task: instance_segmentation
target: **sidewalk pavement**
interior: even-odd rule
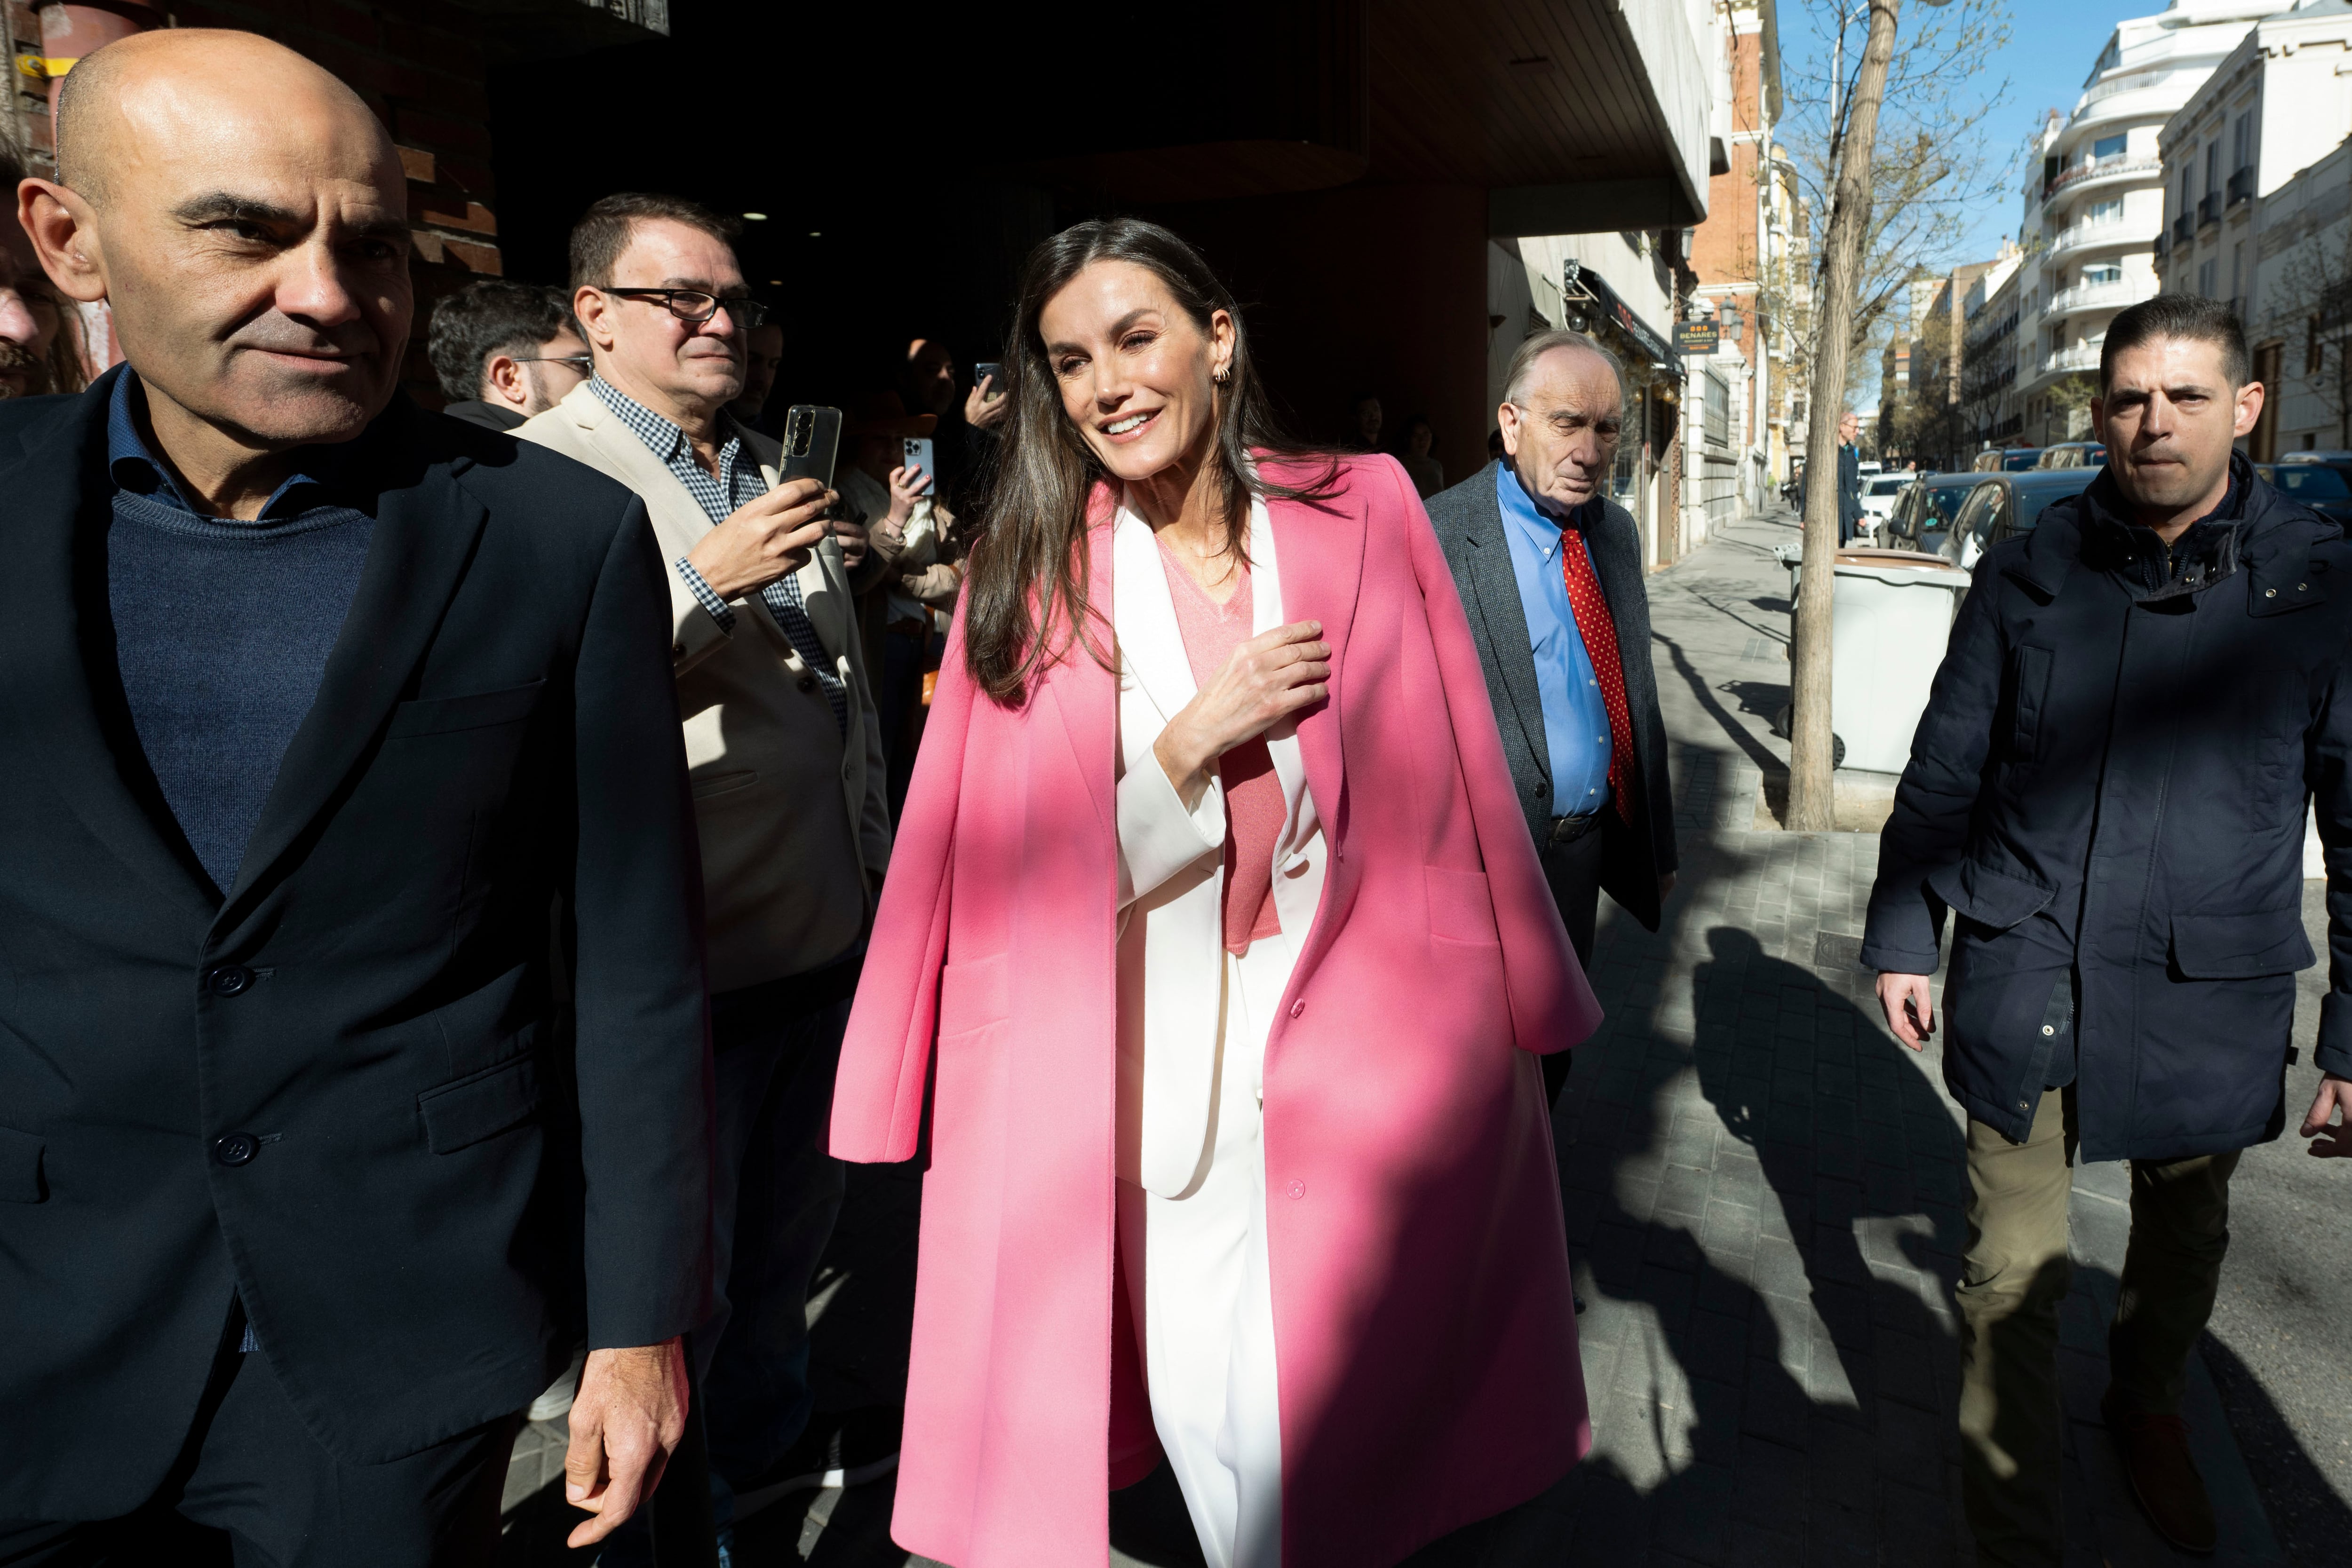
[[[1795,533],[1786,514],[1735,526],[1650,583],[1656,662],[1673,756],[1683,868],[1657,935],[1605,908],[1591,976],[1609,1019],[1577,1055],[1556,1127],[1595,1429],[1593,1455],[1546,1497],[1419,1553],[1410,1568],[1550,1568],[1556,1564],[1948,1564],[1974,1561],[1958,1501],[1954,1286],[1964,1240],[1962,1119],[1941,1088],[1937,1051],[1914,1057],[1885,1032],[1855,956],[1878,848],[1875,833],[1796,835],[1758,829],[1760,784],[1785,768],[1786,747],[1769,730],[1788,689],[1786,577],[1768,552]],[[2147,1531],[2125,1488],[2095,1410],[2127,1218],[2123,1166],[2080,1170],[2074,1199],[2075,1283],[2063,1314],[2070,1566],[2134,1568],[2180,1562]],[[818,1341],[839,1335],[852,1403],[887,1383],[887,1360],[857,1329],[909,1278],[914,1185],[884,1170],[858,1170]],[[890,1488],[887,1482],[773,1508],[747,1529],[739,1563],[927,1568],[887,1542]],[[2188,1417],[2222,1521],[2221,1563],[2285,1563],[2202,1361],[2193,1365]],[[1114,1568],[1176,1568],[1201,1561],[1165,1471],[1114,1500]],[[2294,1448],[2309,1419],[2280,1417],[2253,1375],[2232,1380],[2232,1415],[2250,1394]],[[2340,1403],[2340,1335],[2311,1369],[2313,1403]],[[2316,1514],[2325,1525],[2334,1460],[2323,1453]]]
[[[1788,694],[1786,578],[1768,551],[1796,533],[1786,517],[1736,526],[1650,583],[1657,668],[1674,757],[1683,871],[1659,934],[1606,915],[1591,977],[1610,1019],[1578,1058],[1557,1122],[1572,1244],[1590,1309],[1580,1322],[1597,1425],[1594,1454],[1553,1500],[1572,1523],[1574,1560],[1706,1563],[1949,1563],[1974,1560],[1959,1509],[1957,1435],[1958,1324],[1950,1296],[1965,1240],[1963,1118],[1942,1089],[1938,1047],[1915,1057],[1886,1032],[1856,956],[1878,851],[1876,834],[1757,831],[1759,788],[1787,758],[1769,725]],[[2130,1568],[2176,1560],[2147,1530],[2125,1488],[2095,1409],[2105,1378],[2104,1338],[2127,1226],[2123,1166],[2081,1169],[2074,1204],[2075,1283],[2063,1312],[2070,1563]],[[2223,1562],[2284,1563],[2202,1363],[2197,1364],[2187,1416],[2222,1520]]]

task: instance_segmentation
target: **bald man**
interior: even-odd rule
[[[17,214],[55,287],[78,301],[108,300],[128,362],[79,394],[0,403],[0,1562],[181,1562],[156,1531],[226,1531],[239,1564],[386,1568],[491,1562],[506,1460],[520,1412],[586,1339],[566,1478],[588,1543],[631,1512],[685,1427],[681,1330],[706,1314],[709,1145],[697,858],[669,664],[667,591],[642,506],[624,488],[556,455],[415,410],[394,391],[411,319],[404,183],[394,149],[361,99],[303,58],[251,35],[189,29],[141,34],[86,57],[64,84],[58,181],[25,180]],[[572,1019],[559,1039],[549,969],[551,908],[571,961]]]

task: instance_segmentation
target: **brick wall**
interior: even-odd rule
[[[487,76],[479,18],[437,0],[173,0],[170,8],[177,26],[239,28],[268,36],[322,65],[357,90],[383,120],[398,145],[407,175],[417,314],[404,375],[408,391],[432,407],[442,402],[424,353],[425,327],[434,302],[475,277],[502,271],[496,223]],[[44,163],[50,138],[44,98],[19,93],[19,136]],[[21,52],[40,34],[27,0],[0,0],[10,7],[11,26]],[[18,86],[42,89],[11,73]]]

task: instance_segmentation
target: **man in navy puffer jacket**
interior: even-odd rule
[[[2231,446],[2254,428],[2263,402],[2237,319],[2216,301],[2168,294],[2121,312],[2107,329],[2093,418],[2110,452],[2105,471],[2078,497],[2052,504],[2032,530],[1996,544],[1976,570],[1885,832],[1864,951],[1894,1033],[1916,1050],[1935,1024],[1928,986],[1948,908],[1956,917],[1947,992],[1946,1082],[1969,1113],[1969,1240],[1961,1285],[1964,1500],[1984,1563],[2061,1562],[2057,1310],[2067,1291],[2066,1207],[2071,1158],[2131,1161],[2133,1220],[2102,1411],[2149,1518],[2176,1547],[2213,1551],[2215,1521],[2177,1415],[2189,1356],[2210,1311],[2227,1242],[2228,1181],[2241,1150],[2283,1131],[2297,971],[2315,961],[2300,915],[2305,800],[2315,799],[2328,868],[2331,979],[2315,1048],[2324,1082],[2301,1127],[2315,1153],[2352,1154],[2352,1132],[2328,1124],[2352,1102],[2352,554],[2339,528],[2278,495]]]

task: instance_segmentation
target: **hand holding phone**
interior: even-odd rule
[[[747,503],[701,538],[686,559],[721,600],[736,600],[802,568],[833,527],[823,515],[836,498],[835,493],[811,477],[789,478]]]
[[[1003,365],[996,362],[982,362],[975,367],[976,382],[967,397],[964,409],[966,423],[975,429],[990,429],[1003,423],[1010,413],[1011,405],[1008,396]]]

